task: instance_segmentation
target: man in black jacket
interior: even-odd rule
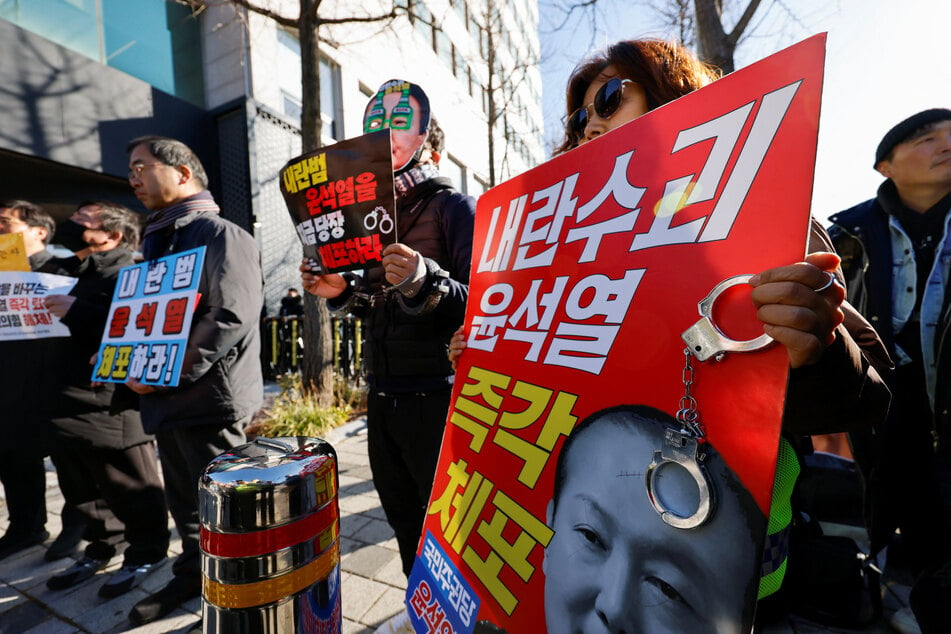
[[[951,259],[951,109],[932,109],[915,114],[889,130],[877,148],[874,168],[887,178],[879,188],[876,197],[831,217],[833,224],[829,232],[841,256],[848,283],[849,299],[878,330],[897,366],[891,381],[893,400],[886,424],[873,440],[869,457],[856,453],[868,477],[872,548],[881,547],[898,526],[912,572],[923,574],[911,593],[911,603],[923,632],[946,631],[951,612],[951,546],[947,540],[951,527],[951,301],[949,263]],[[944,573],[934,572],[944,561]]]
[[[128,385],[139,394],[144,431],[155,434],[159,448],[168,506],[182,540],[183,551],[173,564],[174,577],[164,589],[136,604],[129,617],[137,625],[153,622],[201,592],[198,503],[198,480],[203,469],[213,458],[246,441],[243,430],[264,399],[258,322],[263,302],[263,280],[257,243],[248,232],[219,216],[219,208],[207,190],[207,175],[194,152],[178,140],[152,136],[135,139],[129,143],[129,180],[136,196],[149,211],[141,251],[147,260],[204,246],[206,250],[198,288],[200,298],[192,320],[178,387],[157,388],[132,381]]]
[[[0,481],[3,485],[9,516],[9,524],[5,533],[0,539],[0,559],[45,541],[49,534],[45,529],[46,519],[44,456],[48,453],[49,406],[51,387],[50,373],[55,364],[56,339],[0,341],[0,398],[4,405],[3,415],[0,419],[0,429],[7,441],[0,444]],[[39,206],[21,199],[0,204],[0,233],[21,233],[32,272],[58,273],[50,262],[53,256],[45,249],[54,228],[53,219]]]
[[[138,411],[138,397],[125,386],[112,383],[92,384],[90,358],[95,355],[106,323],[114,288],[121,268],[134,264],[133,251],[138,245],[139,225],[133,213],[122,206],[106,202],[81,203],[72,218],[86,228],[82,235],[85,245],[74,257],[56,260],[64,272],[79,278],[69,295],[50,295],[45,306],[70,329],[71,337],[60,342],[57,391],[52,419],[55,442],[51,452],[66,505],[85,519],[87,545],[83,559],[46,581],[50,590],[70,588],[105,567],[116,551],[115,544],[123,535],[128,543],[123,564],[98,591],[101,597],[110,598],[123,594],[135,587],[164,560],[169,543],[168,518],[152,437],[144,433]],[[102,500],[124,525],[124,531],[109,531],[103,520]]]
[[[368,451],[375,485],[388,520],[396,535],[405,575],[410,575],[429,499],[451,395],[453,372],[447,358],[447,345],[454,330],[462,324],[468,292],[475,200],[453,190],[448,179],[438,176],[439,153],[443,146],[443,133],[430,115],[428,98],[418,85],[395,79],[384,84],[368,106],[364,118],[365,132],[390,128],[396,193],[397,228],[401,241],[383,250],[383,266],[368,270],[365,276],[350,274],[313,275],[307,263],[301,266],[304,289],[327,300],[332,311],[342,314],[349,312],[365,317],[367,329],[366,360],[369,387],[368,404]]]

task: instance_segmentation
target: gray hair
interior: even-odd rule
[[[138,146],[144,144],[148,145],[149,152],[163,163],[172,167],[187,166],[198,183],[204,188],[208,188],[208,179],[205,170],[196,154],[183,142],[170,138],[154,135],[148,135],[133,139],[127,145],[126,152],[130,153]]]

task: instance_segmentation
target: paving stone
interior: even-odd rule
[[[370,625],[362,617],[383,594],[388,587],[374,580],[356,575],[349,575],[342,583],[342,606],[344,614],[349,618],[364,625]]]
[[[350,514],[352,515],[343,515],[340,519],[340,535],[349,538],[353,538],[359,531],[359,530],[369,522],[374,521],[371,517],[357,514],[357,515]]]
[[[381,506],[377,506],[368,510],[363,513],[380,520],[386,521],[386,516],[384,511]]]
[[[0,583],[0,611],[4,616],[1,631],[8,632],[8,623],[16,623],[14,631],[29,631],[33,634],[88,632],[107,634],[122,632],[154,633],[185,632],[200,618],[201,601],[197,599],[163,619],[135,629],[128,620],[128,612],[136,602],[165,585],[172,578],[171,565],[164,565],[146,579],[142,586],[121,597],[106,601],[98,597],[98,588],[109,575],[102,573],[74,588],[54,593],[45,587],[46,579],[73,564],[72,557],[49,563],[43,559],[44,549],[38,545],[0,563],[0,580],[15,584],[34,595],[38,602],[30,601],[14,586]],[[337,441],[345,445],[339,456],[341,463],[341,496],[346,499],[342,511],[342,552],[352,555],[346,563],[358,573],[344,573],[342,596],[348,597],[344,611],[344,632],[372,633],[374,628],[356,619],[375,605],[375,619],[385,618],[394,605],[398,605],[402,592],[394,583],[404,584],[395,549],[385,549],[349,540],[344,535],[359,533],[363,541],[387,538],[380,543],[391,542],[391,532],[385,524],[367,464],[365,436],[353,436]],[[61,529],[62,500],[55,472],[50,471],[47,476],[48,529],[55,538]],[[181,552],[181,543],[170,518],[172,541],[169,551],[170,560]],[[377,569],[382,569],[385,582],[378,582],[359,574],[369,575]],[[115,557],[107,570],[115,570],[121,563],[121,557]],[[0,527],[7,525],[6,514],[0,511]],[[393,596],[377,602],[388,589]],[[5,508],[0,491],[0,509]]]
[[[347,554],[353,552],[363,547],[365,545],[342,535],[340,541],[340,555],[342,559]]]
[[[406,611],[406,607],[404,601],[405,593],[395,588],[387,588],[381,596],[365,614],[362,620],[372,626],[379,627],[395,616]]]
[[[399,547],[395,535],[387,540],[378,544],[379,545],[398,554],[399,552]]]
[[[121,631],[131,629],[132,625],[128,618],[132,606],[146,594],[136,594],[121,599],[117,598],[107,602],[97,596],[90,603],[89,608],[76,617],[77,624],[90,631],[96,632],[101,631],[109,631],[117,629]]]
[[[372,473],[370,468],[367,464],[367,466],[361,466],[352,468],[347,470],[346,475],[368,481],[372,482]]]
[[[370,628],[355,621],[345,618],[342,625],[342,634],[371,634],[374,632],[374,628]]]
[[[14,608],[3,613],[2,624],[2,631],[11,633],[18,632],[24,632],[42,623],[52,625],[60,620],[40,604],[30,601],[22,601]]]
[[[43,557],[45,549],[41,547],[34,547],[3,560],[3,565],[0,569],[0,579],[22,591],[26,591],[46,582],[49,577],[72,565],[73,559],[65,559],[52,562],[47,562]]]
[[[348,475],[342,472],[338,472],[338,485],[340,490],[342,490],[347,486],[351,486],[363,481],[362,479],[357,477]]]
[[[379,500],[374,496],[366,494],[361,494],[340,498],[339,503],[340,509],[342,513],[361,513],[379,507]]]
[[[407,585],[407,580],[402,570],[402,562],[398,555],[391,558],[375,575],[375,579],[392,586],[404,593]]]
[[[351,535],[353,539],[370,544],[381,544],[391,539],[395,539],[394,532],[387,522],[370,517],[364,517],[365,521],[357,531]]]
[[[392,558],[392,552],[375,545],[365,545],[341,557],[341,569],[366,578],[372,579]]]
[[[0,619],[3,619],[2,615],[18,606],[27,600],[25,596],[14,588],[4,585],[0,585]]]
[[[23,634],[70,634],[84,632],[84,631],[67,622],[54,617],[46,620],[23,632]]]
[[[343,464],[354,464],[359,465],[368,463],[368,457],[364,449],[360,444],[347,442],[345,441],[346,444],[340,443],[334,447],[338,459],[338,463]]]
[[[345,486],[341,483],[339,494],[341,496],[345,496],[371,493],[375,493],[375,488],[372,482],[355,478],[354,478],[352,484]]]

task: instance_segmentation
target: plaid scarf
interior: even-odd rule
[[[163,209],[157,210],[148,215],[142,241],[142,255],[147,261],[161,256],[166,246],[162,239],[175,224],[177,220],[190,214],[204,212],[219,213],[220,209],[209,191],[205,190]]]

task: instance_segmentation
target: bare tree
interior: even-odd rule
[[[799,15],[783,0],[681,0],[649,0],[645,3],[659,20],[662,27],[683,45],[696,50],[699,57],[718,68],[725,74],[735,71],[735,52],[745,39],[755,33],[762,36],[767,29],[773,29],[772,37],[780,37],[791,26],[806,27]],[[774,25],[768,24],[767,19],[772,14]]]
[[[518,142],[517,133],[509,119],[526,118],[526,108],[520,104],[518,93],[529,80],[529,72],[538,66],[540,60],[537,52],[530,46],[513,56],[499,55],[502,50],[511,51],[511,46],[501,46],[504,39],[511,36],[507,32],[512,26],[506,24],[499,0],[485,0],[482,6],[480,29],[483,44],[482,59],[486,66],[487,78],[484,88],[486,94],[487,140],[489,163],[489,185],[494,187],[505,174],[511,148]],[[500,135],[503,140],[502,157],[498,156],[497,140]],[[536,139],[540,133],[536,130],[529,130]]]
[[[737,45],[761,3],[761,0],[749,0],[732,29],[728,32],[724,29],[723,0],[695,0],[696,31],[699,57],[720,69],[725,74],[735,71],[734,54]]]
[[[301,51],[302,109],[301,122],[302,148],[304,153],[318,149],[321,145],[322,122],[321,113],[320,58],[321,27],[333,25],[357,23],[381,23],[394,20],[402,11],[394,1],[388,9],[375,14],[366,13],[340,17],[323,17],[318,10],[324,0],[300,0],[297,16],[288,16],[272,9],[264,3],[250,0],[173,0],[190,7],[197,14],[212,6],[231,5],[263,16],[284,27],[298,31]],[[305,315],[303,332],[306,350],[301,367],[303,388],[311,393],[323,407],[332,405],[334,391],[333,370],[333,344],[330,316],[326,301],[305,292]]]
[[[663,23],[670,31],[675,33],[676,40],[688,48],[693,48],[695,44],[696,23],[695,19],[694,0],[651,0],[647,5],[661,18]]]

